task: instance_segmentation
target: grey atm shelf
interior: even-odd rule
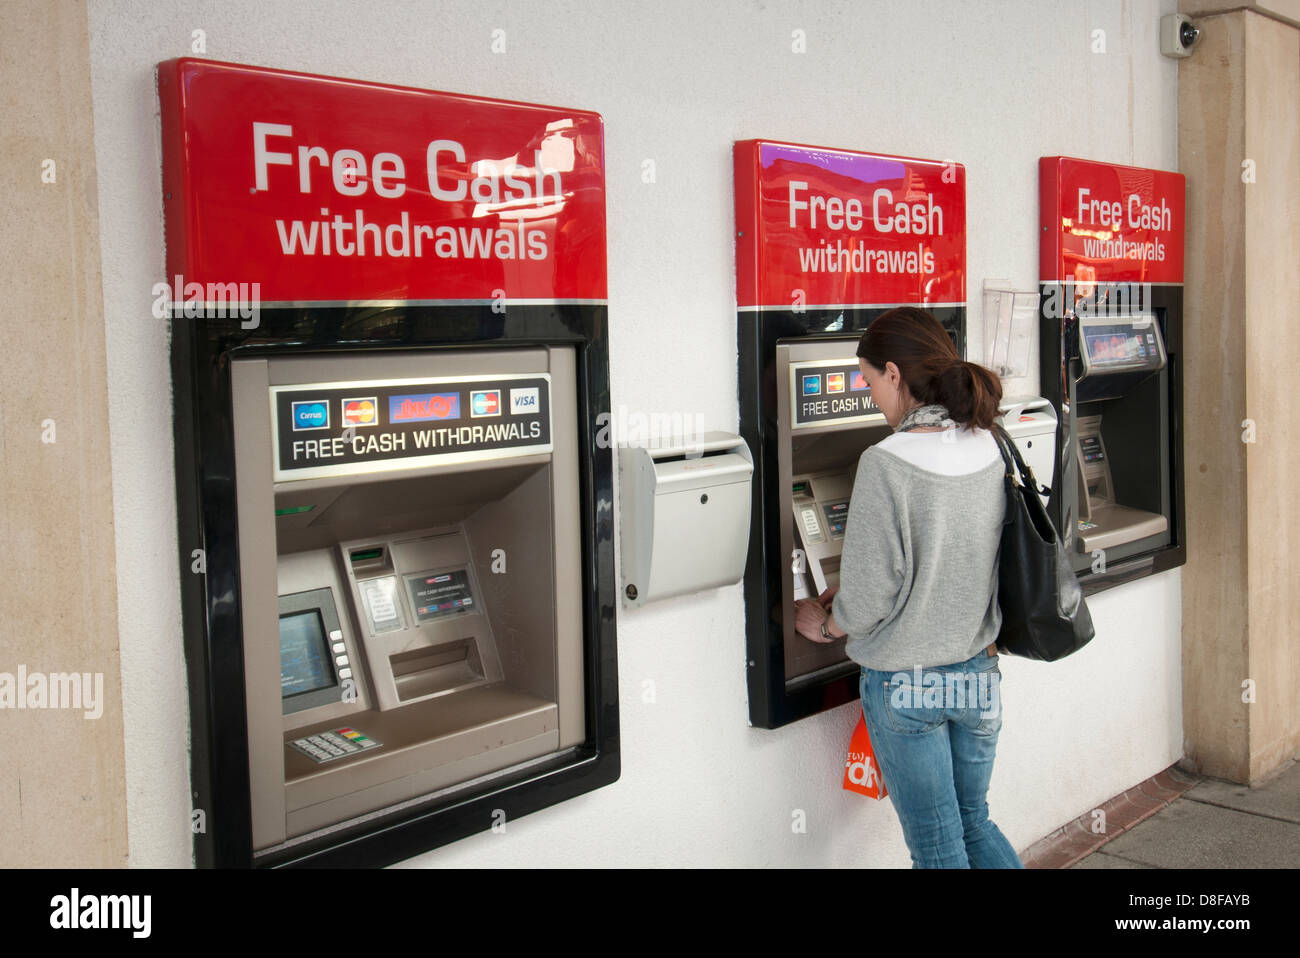
[[[382,743],[378,748],[322,764],[286,746],[285,778],[287,834],[291,837],[433,791],[495,770],[503,764],[513,764],[553,752],[560,746],[556,703],[502,685],[470,689],[405,706],[399,714],[372,710],[352,714],[346,724]],[[340,722],[328,721],[285,733],[285,743],[337,727]]]

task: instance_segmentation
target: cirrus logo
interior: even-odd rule
[[[328,400],[310,400],[292,403],[292,410],[291,414],[293,431],[329,429],[329,407]]]

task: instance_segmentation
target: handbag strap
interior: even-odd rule
[[[1038,483],[1031,470],[1024,461],[1015,442],[1000,424],[994,421],[992,431],[1007,469],[1007,476],[1009,480],[1017,472],[1021,484],[1036,491],[1041,495],[1051,495],[1051,489]]]

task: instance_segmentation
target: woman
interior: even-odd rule
[[[943,327],[926,311],[906,306],[885,312],[863,333],[856,353],[873,400],[895,432],[861,454],[843,544],[838,588],[797,603],[796,630],[807,639],[824,643],[847,634],[846,654],[861,666],[860,695],[875,754],[916,868],[1023,868],[1012,846],[988,816],[986,797],[1001,720],[996,640],[1002,622],[997,600],[998,551],[1005,507],[1004,464],[990,430],[1001,398],[1001,383],[992,371],[960,359]]]

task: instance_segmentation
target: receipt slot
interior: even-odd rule
[[[1040,161],[1042,226],[1040,324],[1042,350],[1040,372],[1044,396],[1060,411],[1055,474],[1049,507],[1086,594],[1183,564],[1185,560],[1182,431],[1182,313],[1184,179],[1178,174],[1051,156]]]
[[[601,121],[594,114],[182,59],[160,65],[169,272],[206,291],[221,277],[242,276],[261,284],[255,321],[199,300],[172,303],[171,327],[182,604],[190,691],[196,863],[202,866],[384,865],[407,858],[613,782],[619,774],[611,452],[594,441],[609,410]],[[280,241],[280,224],[313,216],[327,201],[301,193],[325,189],[367,245],[367,261],[352,260],[336,243],[309,259]],[[293,170],[288,140],[358,144],[348,176],[314,178]],[[493,204],[493,171],[508,170],[515,187]],[[428,232],[434,246],[399,246],[407,229]],[[385,153],[369,169],[355,159]],[[235,217],[238,231],[216,228]]]
[[[771,730],[858,698],[860,667],[845,656],[845,640],[822,645],[795,632],[795,601],[816,597],[838,584],[849,505],[862,452],[892,433],[862,378],[856,352],[862,334],[874,319],[898,304],[927,308],[948,331],[961,355],[965,347],[965,170],[960,164],[757,140],[735,143],[739,429],[753,455],[752,518],[744,580],[750,725]]]

